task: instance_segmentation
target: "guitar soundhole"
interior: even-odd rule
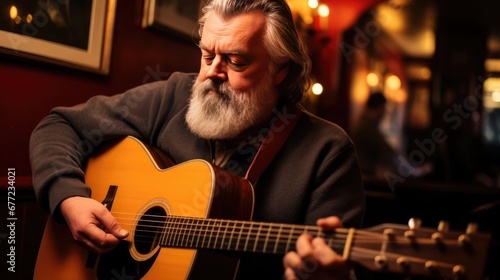
[[[164,227],[166,219],[166,213],[165,209],[159,206],[154,206],[147,210],[141,217],[137,224],[134,237],[134,241],[135,247],[138,253],[146,255],[154,250],[158,245],[160,241],[161,237],[162,231]]]

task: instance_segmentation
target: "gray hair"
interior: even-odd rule
[[[267,28],[264,38],[264,43],[272,61],[278,65],[284,65],[288,66],[288,73],[281,85],[280,91],[285,102],[289,104],[293,104],[302,101],[305,97],[305,93],[310,86],[309,77],[311,69],[311,61],[307,53],[306,48],[301,38],[298,33],[294,23],[291,11],[285,0],[208,0],[203,9],[203,14],[199,21],[200,27],[199,32],[201,37],[203,30],[204,24],[208,16],[213,13],[227,19],[238,15],[255,11],[262,11],[266,19]]]

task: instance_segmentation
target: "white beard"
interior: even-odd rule
[[[202,138],[209,139],[230,139],[234,138],[249,128],[263,121],[263,117],[267,116],[265,102],[261,102],[260,97],[269,94],[273,94],[270,86],[272,81],[263,81],[253,90],[245,92],[235,92],[225,81],[217,84],[208,79],[203,82],[196,81],[192,88],[192,92],[186,117],[186,121],[189,128],[192,132]]]

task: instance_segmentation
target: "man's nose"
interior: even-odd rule
[[[216,57],[209,66],[208,70],[206,74],[207,78],[214,80],[215,79],[223,80],[227,80],[227,65],[225,61],[219,57]]]

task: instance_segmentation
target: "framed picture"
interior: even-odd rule
[[[144,12],[142,24],[144,29],[145,28],[151,27],[188,40],[197,39],[199,38],[198,29],[198,19],[201,13],[201,10],[205,1],[203,0],[145,0],[144,5]]]
[[[38,1],[22,0],[0,1],[0,10],[9,12],[7,17],[0,17],[0,51],[6,54],[93,72],[101,74],[109,74],[109,68],[116,4],[116,0],[42,0]]]

